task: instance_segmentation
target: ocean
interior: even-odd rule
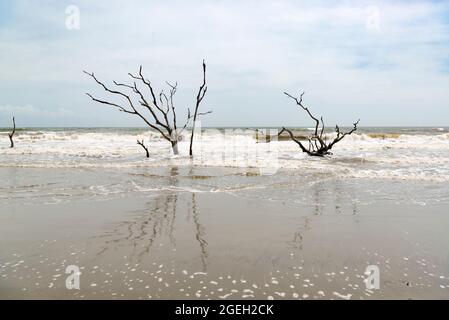
[[[312,159],[301,153],[296,144],[291,141],[272,141],[268,144],[257,143],[255,130],[250,128],[205,128],[197,135],[194,146],[196,155],[192,160],[188,155],[189,132],[184,132],[180,146],[180,156],[173,156],[168,142],[160,137],[157,132],[139,128],[32,128],[18,130],[15,137],[16,148],[10,150],[7,129],[0,129],[0,141],[4,141],[0,149],[0,167],[32,167],[55,168],[67,167],[78,168],[128,168],[177,165],[182,166],[194,164],[210,167],[233,167],[240,168],[263,167],[278,169],[289,169],[327,172],[345,177],[365,178],[396,179],[449,182],[449,128],[411,128],[362,128],[336,145],[333,150],[334,155],[325,159]],[[150,158],[146,159],[142,148],[136,144],[136,139],[144,139],[150,151]],[[295,134],[307,136],[313,128],[296,128]],[[277,129],[266,128],[267,134],[276,135]],[[329,132],[329,139],[334,134]]]

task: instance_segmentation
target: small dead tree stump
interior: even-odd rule
[[[137,144],[141,146],[145,151],[146,153],[146,157],[149,158],[149,151],[148,147],[145,146],[143,138],[142,141],[137,140]]]
[[[14,144],[13,137],[15,133],[16,129],[15,117],[12,118],[13,124],[13,128],[12,132],[8,134],[10,141],[10,148],[14,148]]]

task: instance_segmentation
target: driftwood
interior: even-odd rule
[[[188,110],[185,124],[178,128],[176,110],[174,104],[174,97],[177,91],[177,83],[173,84],[166,82],[169,90],[167,95],[163,90],[157,95],[150,81],[145,78],[142,72],[142,65],[139,69],[139,73],[136,75],[128,73],[132,80],[131,84],[120,83],[113,81],[115,88],[112,89],[96,78],[95,74],[84,71],[83,72],[88,75],[107,92],[124,100],[121,104],[110,101],[98,99],[94,97],[90,94],[86,93],[93,101],[114,107],[122,112],[135,115],[142,119],[149,127],[160,133],[162,137],[170,143],[174,154],[178,155],[178,142],[180,139],[182,131],[186,128],[191,119],[201,115],[198,111],[199,104],[203,98],[206,92],[205,88],[205,78],[206,66],[203,61],[203,85],[201,86],[197,101],[194,115]],[[143,90],[137,84],[146,88],[150,94],[149,98],[145,97]],[[134,98],[128,94],[116,88],[125,88],[123,90],[129,90],[134,94]],[[149,115],[144,115],[144,111],[149,113]],[[134,100],[137,99],[137,104]]]
[[[8,134],[10,141],[10,148],[14,148],[14,144],[13,137],[15,133],[16,129],[15,117],[12,118],[13,124],[13,128],[12,132]]]
[[[291,139],[299,146],[302,151],[306,153],[310,156],[317,156],[321,157],[332,154],[330,151],[334,145],[341,141],[345,136],[350,135],[357,130],[357,126],[360,120],[360,119],[354,123],[353,122],[353,127],[350,131],[344,132],[341,131],[338,125],[336,125],[335,130],[337,136],[331,141],[327,141],[323,135],[325,130],[325,126],[322,116],[320,120],[313,115],[308,108],[303,105],[303,98],[304,92],[301,93],[299,99],[285,92],[284,94],[295,101],[297,105],[307,112],[311,119],[315,120],[315,126],[313,134],[309,137],[307,137],[308,147],[306,148],[303,143],[296,138],[291,130],[284,127],[281,130],[278,135],[281,135],[284,131],[288,133]]]
[[[146,153],[146,157],[149,158],[149,151],[148,147],[145,146],[143,138],[142,141],[137,140],[137,144],[141,146],[145,151]]]

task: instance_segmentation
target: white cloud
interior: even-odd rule
[[[95,86],[81,73],[82,69],[92,70],[103,79],[126,79],[126,74],[142,63],[147,74],[156,85],[166,80],[180,80],[179,103],[186,106],[192,103],[200,77],[201,58],[207,58],[209,87],[206,103],[214,108],[214,114],[203,121],[213,125],[295,125],[306,124],[280,92],[304,89],[308,92],[307,98],[318,112],[329,116],[329,122],[340,121],[350,124],[354,117],[362,117],[362,124],[408,125],[441,124],[441,110],[446,110],[449,103],[448,89],[449,41],[448,22],[441,14],[449,11],[447,2],[340,1],[331,3],[327,1],[170,1],[165,2],[131,1],[125,4],[107,1],[74,1],[81,13],[81,30],[69,31],[64,28],[65,6],[49,2],[19,1],[16,20],[0,30],[0,101],[2,84],[21,92],[22,87],[46,87],[49,101],[39,101],[55,111],[61,105],[70,110],[90,108],[86,118],[96,113],[102,122],[97,125],[108,125],[108,119],[114,119],[113,111],[91,105],[81,94],[86,91],[95,91]],[[367,6],[379,7],[380,29],[372,30],[366,28]],[[38,90],[27,101],[44,93]]]
[[[25,105],[21,106],[14,106],[7,104],[9,105],[0,105],[0,111],[4,116],[8,115],[9,116],[20,116],[24,115],[27,117],[32,117],[55,118],[62,118],[75,115],[73,111],[62,108],[59,108],[55,110],[46,110],[38,108],[30,104]]]

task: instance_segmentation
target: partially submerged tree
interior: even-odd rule
[[[142,141],[137,140],[137,144],[141,146],[145,151],[146,153],[146,157],[149,158],[149,151],[148,147],[145,146],[143,138]]]
[[[112,89],[96,78],[95,74],[82,71],[93,78],[97,84],[101,86],[105,91],[125,101],[121,102],[116,102],[98,99],[87,93],[86,94],[94,101],[117,108],[119,111],[135,115],[142,119],[149,127],[160,133],[162,137],[170,143],[174,154],[178,155],[178,143],[180,139],[182,131],[186,128],[189,122],[193,118],[195,122],[198,116],[206,114],[211,112],[202,113],[198,112],[199,106],[207,90],[205,79],[206,65],[203,60],[203,83],[199,91],[194,115],[192,115],[189,108],[188,110],[185,125],[178,127],[176,110],[174,104],[174,97],[177,91],[177,83],[173,84],[166,82],[170,92],[167,95],[163,90],[158,94],[156,94],[153,86],[149,80],[145,78],[142,72],[142,66],[140,66],[138,75],[127,73],[133,79],[131,84],[120,83],[113,81],[116,88]],[[193,125],[190,146],[190,155],[192,155],[192,148],[194,127]],[[130,90],[134,97],[126,93],[119,90],[118,88],[124,88],[124,90]],[[149,98],[143,91],[140,87],[141,85],[149,91]]]
[[[12,120],[13,124],[13,128],[12,132],[8,134],[10,141],[10,148],[14,148],[14,144],[13,137],[15,133],[16,129],[15,117],[13,117]]]
[[[285,92],[284,94],[295,101],[297,105],[303,109],[315,122],[314,131],[310,137],[307,137],[308,147],[304,146],[304,145],[300,140],[295,137],[292,131],[284,127],[281,130],[278,135],[281,135],[284,131],[288,133],[290,137],[300,148],[304,152],[311,156],[317,156],[321,157],[332,154],[330,151],[334,145],[341,141],[345,136],[350,135],[357,130],[357,126],[360,120],[360,119],[353,124],[353,127],[350,131],[342,132],[337,124],[335,128],[336,137],[329,142],[324,134],[325,128],[323,117],[320,118],[320,120],[313,115],[308,108],[303,105],[303,98],[304,92],[301,93],[299,99]]]

